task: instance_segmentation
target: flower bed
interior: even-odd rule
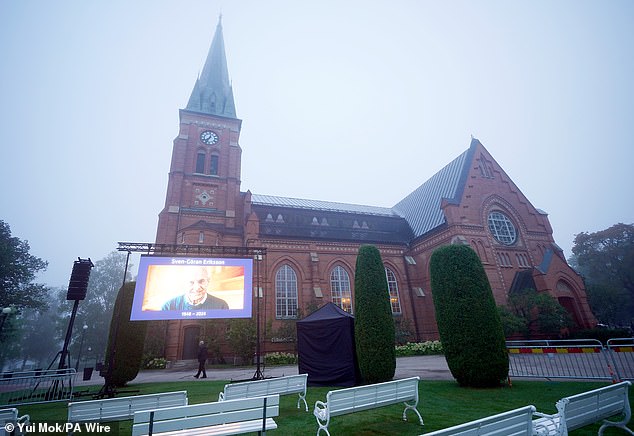
[[[420,343],[408,343],[404,345],[396,346],[396,356],[400,357],[422,355],[442,355],[443,353],[442,344],[438,341],[427,341]]]

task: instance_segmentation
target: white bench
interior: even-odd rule
[[[219,401],[242,398],[246,398],[276,394],[283,395],[287,394],[298,393],[299,396],[296,408],[300,408],[300,402],[303,401],[305,405],[305,410],[308,411],[308,407],[306,399],[307,374],[296,375],[253,381],[228,384],[224,386],[224,391],[219,394]]]
[[[279,415],[279,395],[231,400],[155,410],[135,412],[132,430],[132,436],[157,435],[168,432],[170,436],[175,435],[193,436],[197,435],[229,435],[253,432],[265,434],[267,430],[277,429],[277,425],[272,418]]]
[[[78,402],[72,402],[68,404],[68,417],[67,421],[70,423],[80,422],[111,421],[118,421],[132,419],[137,411],[179,406],[184,406],[188,404],[187,391],[172,392],[95,400],[91,400]]]
[[[375,384],[342,389],[328,392],[325,403],[320,401],[316,401],[314,412],[318,425],[317,436],[324,430],[329,436],[328,427],[331,417],[403,402],[406,406],[403,412],[403,420],[407,420],[406,414],[407,410],[413,410],[419,418],[419,422],[423,426],[423,420],[416,407],[418,403],[418,388],[419,376],[410,378]],[[407,401],[413,401],[413,404],[408,404]]]
[[[561,399],[556,404],[558,414],[550,415],[536,412],[535,415],[541,417],[533,421],[536,435],[567,435],[569,431],[604,420],[597,434],[602,435],[605,428],[613,426],[618,427],[634,436],[634,432],[626,427],[631,417],[631,411],[628,396],[628,391],[631,384],[628,380],[620,383],[611,385]],[[622,414],[624,418],[619,421],[609,421],[605,419]]]
[[[529,436],[533,435],[533,424],[532,419],[535,411],[535,407],[531,405],[487,417],[425,434],[425,436],[447,436],[451,435],[472,436],[501,435],[510,435],[519,436],[524,435]]]
[[[28,425],[29,423],[29,415],[23,415],[22,417],[18,417],[18,410],[15,408],[9,408],[5,409],[0,409],[0,436],[11,435],[21,435],[25,432],[21,432],[18,424],[23,425],[21,424]],[[7,432],[7,425],[12,424],[14,430]]]

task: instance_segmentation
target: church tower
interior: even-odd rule
[[[178,136],[174,140],[165,205],[159,216],[156,239],[156,244],[168,244],[187,245],[189,250],[195,250],[195,246],[243,246],[243,231],[244,201],[240,195],[241,171],[241,149],[239,145],[241,122],[236,116],[232,87],[229,78],[224,43],[221,18],[220,17],[202,72],[195,83],[186,108],[179,111],[180,123]],[[166,357],[170,360],[191,359],[196,357],[197,344],[202,329],[198,321],[169,321],[166,339]]]
[[[236,116],[232,87],[229,78],[222,29],[222,23],[220,17],[202,72],[195,83],[186,108],[180,110],[180,131],[174,141],[165,206],[160,213],[156,239],[157,243],[172,244],[242,246],[242,202],[240,198],[241,152],[239,141],[241,122]]]

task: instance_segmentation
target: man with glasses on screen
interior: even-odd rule
[[[214,296],[208,293],[209,279],[209,272],[207,267],[196,267],[190,279],[187,280],[185,293],[169,300],[162,305],[162,310],[171,311],[195,310],[214,309],[230,309],[225,300]]]

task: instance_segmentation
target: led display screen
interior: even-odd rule
[[[253,260],[241,258],[160,257],[158,257],[145,255],[140,258],[139,269],[130,320],[214,319],[241,318],[250,318],[252,314],[252,282]]]

